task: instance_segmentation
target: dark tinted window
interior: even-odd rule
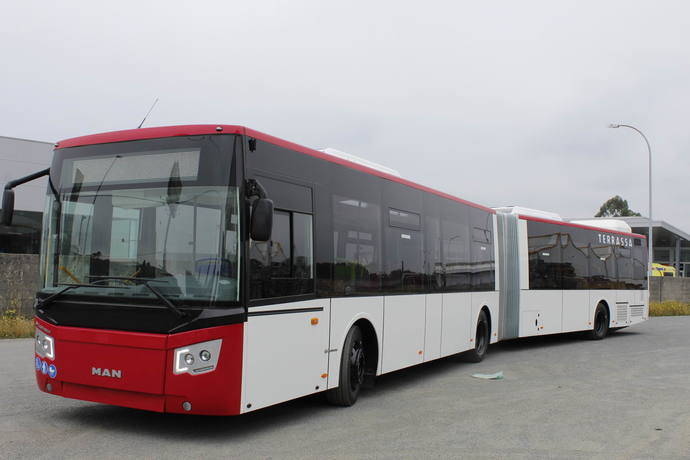
[[[427,286],[431,292],[438,292],[442,290],[444,286],[444,271],[441,250],[441,245],[442,241],[441,232],[440,206],[441,200],[434,197],[425,198],[424,240],[425,262],[425,272],[427,279]]]
[[[442,236],[442,254],[445,278],[445,291],[469,291],[471,287],[471,271],[469,207],[445,199],[442,210],[441,232]]]
[[[389,211],[389,226],[397,227],[414,230],[419,230],[421,223],[420,215],[412,212],[395,209],[390,208]]]
[[[491,230],[485,228],[473,227],[473,241],[481,243],[492,243],[492,239]]]
[[[273,200],[276,207],[281,209],[306,213],[311,213],[313,208],[312,203],[312,193],[311,188],[296,184],[291,183],[262,176],[257,176],[256,179],[265,189],[269,198]]]
[[[293,246],[292,271],[291,275],[296,278],[303,279],[313,279],[313,236],[312,232],[313,227],[312,216],[307,214],[297,213],[292,213],[292,240]]]
[[[421,232],[393,227],[387,227],[386,234],[385,277],[383,284],[384,292],[418,292],[424,289],[422,254],[422,241]]]
[[[493,214],[476,208],[470,208],[472,231],[471,254],[472,287],[474,291],[485,291],[494,289],[494,252],[492,232],[493,228]]]
[[[645,289],[647,285],[647,259],[648,261],[647,253],[646,240],[636,239],[632,250],[633,278],[636,289]]]
[[[579,228],[574,226],[553,224],[542,222],[528,221],[530,289],[640,289],[644,278],[644,251],[633,238],[620,234],[607,233],[594,229]]]
[[[589,247],[587,230],[570,227],[562,227],[564,232],[560,234],[560,238],[562,261],[561,272],[563,289],[588,289],[589,265],[588,259]]]
[[[634,287],[633,274],[632,249],[628,247],[615,247],[614,253],[616,258],[618,279],[617,288],[620,289],[629,289]]]
[[[357,293],[376,292],[380,290],[381,256],[381,242],[380,207],[375,200],[368,201],[360,198],[337,195],[333,195],[333,239],[335,260],[334,289],[336,293],[348,295]]]
[[[250,268],[251,272],[250,287],[250,295],[252,299],[287,296],[305,294],[313,292],[313,277],[312,216],[307,214],[292,212],[283,210],[274,210],[272,238],[269,242],[250,241]]]
[[[561,269],[560,232],[559,234],[560,226],[553,224],[529,221],[528,226],[529,275],[529,285],[530,289],[561,289],[562,282]]]
[[[589,289],[611,289],[615,284],[617,279],[616,268],[616,261],[613,254],[613,247],[607,244],[597,243],[592,243],[590,247],[590,272]]]

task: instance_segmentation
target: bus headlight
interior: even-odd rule
[[[173,373],[176,375],[184,374],[197,375],[213,371],[217,367],[222,343],[222,339],[218,339],[210,341],[203,342],[174,349]],[[199,356],[200,360],[196,361],[195,356]]]
[[[35,351],[39,356],[53,360],[55,359],[55,350],[54,339],[37,328],[36,331],[36,336]]]

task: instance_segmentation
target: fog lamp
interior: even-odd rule
[[[209,361],[211,357],[211,353],[207,350],[202,350],[199,355],[201,360],[204,361]]]
[[[192,354],[191,353],[187,353],[184,357],[184,360],[186,364],[191,366],[194,362],[194,358]]]

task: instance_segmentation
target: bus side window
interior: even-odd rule
[[[471,243],[470,254],[471,252],[471,274],[472,290],[479,291],[493,290],[495,286],[495,266],[493,242],[493,219],[492,214],[478,209],[472,208],[470,211]]]
[[[333,237],[335,264],[334,279],[334,289],[339,294],[351,295],[366,292],[380,292],[381,254],[381,218],[379,205],[356,198],[337,195],[333,195]]]
[[[561,262],[560,231],[560,227],[555,224],[537,222],[529,221],[528,226],[529,275],[529,289],[562,289]]]
[[[469,222],[470,218],[469,208],[465,206],[459,206],[455,203],[445,199],[442,209],[441,231],[442,239],[441,245],[445,282],[444,291],[449,292],[455,292],[470,291],[472,286],[471,271],[471,239]]]
[[[310,214],[275,209],[274,214],[272,241],[264,242],[250,241],[250,295],[252,299],[279,297],[312,293],[314,284],[313,267],[313,220]]]
[[[389,208],[389,223],[385,230],[386,239],[385,248],[385,260],[384,274],[382,281],[385,292],[415,292],[422,291],[426,285],[423,273],[423,254],[421,224],[421,217],[418,213]]]

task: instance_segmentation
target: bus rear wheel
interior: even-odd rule
[[[481,362],[484,358],[487,352],[490,340],[490,333],[489,320],[485,310],[482,310],[479,315],[477,325],[475,339],[475,347],[466,353],[467,360],[471,362]]]
[[[589,332],[589,338],[592,340],[600,340],[604,338],[608,335],[609,331],[609,314],[608,309],[603,303],[599,303],[595,311],[594,319],[594,323],[593,330]]]
[[[365,379],[366,361],[365,345],[362,332],[359,327],[355,325],[349,331],[344,342],[340,364],[339,387],[330,390],[326,393],[327,399],[331,404],[341,406],[350,406],[355,403]]]

